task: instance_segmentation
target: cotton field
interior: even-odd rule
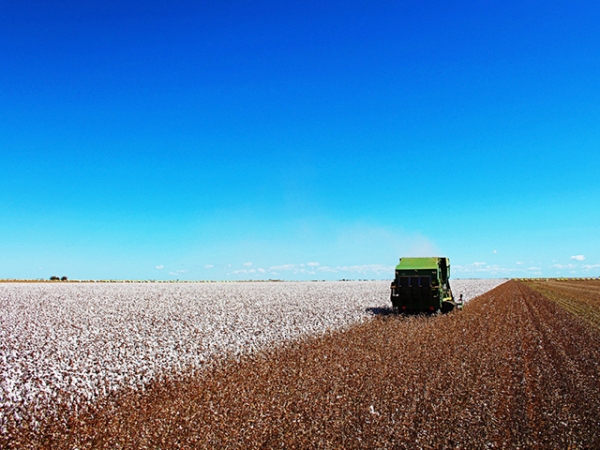
[[[34,426],[61,405],[76,409],[123,387],[141,388],[151,380],[169,374],[202,370],[217,355],[239,355],[262,348],[267,345],[309,334],[317,334],[367,320],[375,308],[389,308],[389,281],[365,281],[361,282],[293,282],[179,284],[33,283],[0,283],[0,425],[4,433],[9,426],[26,421]],[[461,294],[468,300],[497,286],[505,280],[454,280],[451,284],[456,298]]]

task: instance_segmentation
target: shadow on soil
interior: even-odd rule
[[[370,307],[365,310],[368,314],[386,316],[389,315],[393,315],[397,314],[392,307]]]
[[[394,316],[401,317],[420,316],[433,317],[442,315],[441,311],[436,311],[432,313],[428,312],[413,313],[401,312],[395,310],[391,307],[370,307],[365,309],[366,312],[372,315],[377,316]]]

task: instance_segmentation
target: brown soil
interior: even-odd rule
[[[588,322],[592,325],[600,329],[600,280],[570,280],[572,279],[560,280],[553,279],[545,281],[537,280],[528,281],[527,284],[539,292],[546,297],[554,301],[573,314]]]
[[[236,361],[225,361],[199,376],[153,383],[145,392],[127,392],[98,405],[94,413],[72,417],[63,424],[48,424],[39,432],[14,434],[0,445],[16,448],[250,448],[400,448],[519,448],[538,449],[600,448],[600,332],[564,310],[524,284],[511,281],[468,303],[462,312],[433,317],[378,316],[361,325],[322,337],[291,343]]]

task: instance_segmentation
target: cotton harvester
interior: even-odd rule
[[[394,310],[403,313],[415,314],[422,313],[434,313],[438,311],[445,313],[452,311],[454,308],[461,309],[463,305],[461,294],[459,301],[455,301],[449,284],[450,272],[450,262],[448,258],[442,257],[409,257],[400,259],[395,271],[395,278],[391,285],[391,300]]]

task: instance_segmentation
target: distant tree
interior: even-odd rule
[[[62,276],[60,280],[63,281],[68,281],[68,280],[67,276]]]
[[[52,281],[58,281],[61,279],[57,276],[51,276],[50,279]]]

